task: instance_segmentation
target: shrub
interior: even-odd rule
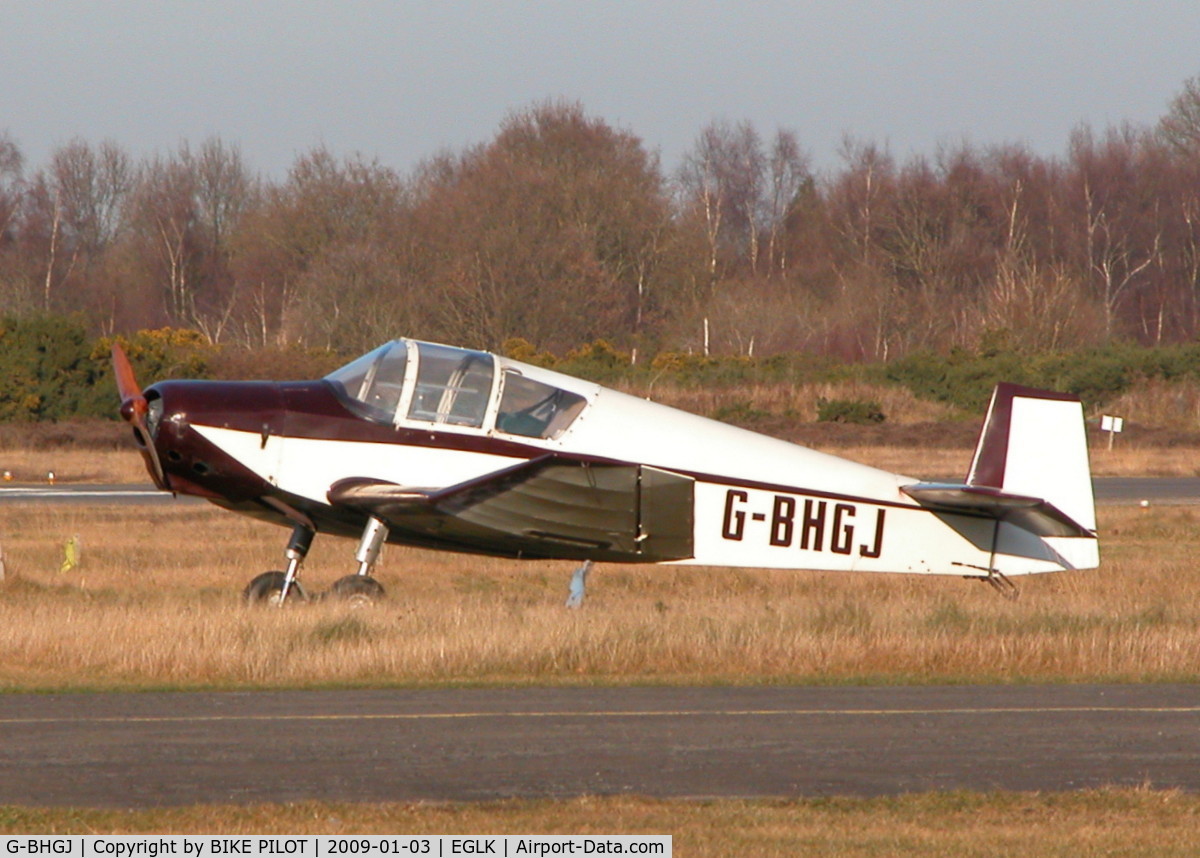
[[[738,425],[750,425],[772,417],[771,412],[756,408],[749,401],[739,401],[718,407],[712,414],[713,419]]]
[[[570,351],[555,367],[566,373],[599,382],[608,381],[625,376],[632,365],[630,355],[619,351],[606,340],[598,339],[592,343]]]
[[[209,363],[218,349],[201,334],[195,330],[165,327],[160,329],[145,329],[137,331],[132,337],[119,336],[115,338],[124,348],[142,383],[147,384],[166,378],[204,378],[210,375]],[[92,351],[92,359],[109,364],[113,338],[103,337],[96,341]]]
[[[879,403],[873,400],[828,399],[823,397],[817,400],[817,422],[829,422],[851,424],[875,424],[884,422],[886,418]]]
[[[554,355],[547,351],[539,352],[533,344],[521,337],[513,337],[505,340],[501,346],[501,353],[505,356],[524,363],[547,368],[553,367],[557,361]]]
[[[91,359],[92,346],[81,317],[45,316],[19,318],[8,317],[0,321],[0,421],[54,421],[75,416],[96,416],[102,412],[97,392],[97,380],[105,373],[104,366]],[[108,404],[115,413],[115,406],[110,399]]]

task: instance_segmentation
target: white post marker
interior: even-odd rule
[[[1104,415],[1101,419],[1101,430],[1109,433],[1108,446],[1109,450],[1113,449],[1113,442],[1115,434],[1122,432],[1124,419],[1116,416]]]

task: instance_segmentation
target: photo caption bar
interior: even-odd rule
[[[346,856],[432,856],[539,856],[621,855],[672,856],[672,835],[391,835],[345,836],[313,835],[283,836],[151,835],[80,835],[48,836],[26,835],[22,836],[0,836],[0,856],[52,858],[162,858],[167,855],[188,858],[211,858],[215,856],[309,858],[342,858]]]

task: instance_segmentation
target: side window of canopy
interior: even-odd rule
[[[571,424],[587,404],[583,396],[528,378],[513,370],[507,370],[504,375],[504,386],[496,422],[496,429],[501,432],[529,437],[551,439],[559,437]]]
[[[495,369],[491,354],[425,343],[418,343],[419,362],[415,389],[408,415],[410,419],[434,423],[481,428],[486,413]]]
[[[402,390],[407,362],[407,347],[403,341],[397,340],[386,344],[326,376],[350,408],[362,416],[372,420],[389,423],[393,421]]]

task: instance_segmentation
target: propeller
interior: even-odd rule
[[[139,444],[148,472],[159,489],[170,490],[152,437],[147,424],[147,417],[149,410],[148,400],[143,394],[137,382],[130,362],[120,343],[114,342],[112,349],[113,368],[117,386],[121,400],[120,413],[122,418],[131,425]]]

